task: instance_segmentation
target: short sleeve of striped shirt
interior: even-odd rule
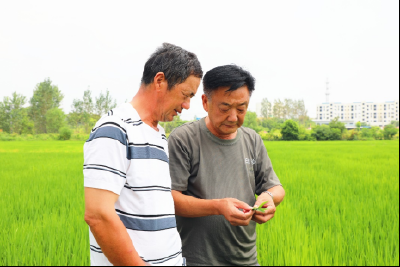
[[[89,138],[84,146],[84,166],[83,170],[85,187],[107,190],[119,195],[124,187],[126,180],[126,170],[128,169],[129,161],[127,158],[127,144],[128,144],[126,128],[123,121],[117,117],[113,116],[105,116],[97,122],[95,127],[92,131]]]

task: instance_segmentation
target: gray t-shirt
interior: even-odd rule
[[[172,182],[172,189],[200,199],[211,199],[234,198],[253,206],[256,200],[255,196],[273,187],[281,184],[273,169],[265,147],[259,135],[253,130],[242,127],[238,129],[237,138],[230,140],[222,140],[213,135],[206,126],[204,118],[199,121],[187,123],[175,129],[171,134],[168,141],[169,149],[170,171]],[[196,218],[188,218],[177,216],[177,226],[183,242],[183,255],[187,260],[187,265],[257,265],[256,235],[256,223],[252,220],[249,226],[233,226],[222,216],[211,216]]]

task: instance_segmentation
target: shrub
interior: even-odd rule
[[[352,140],[355,141],[360,140],[360,132],[357,130],[351,130],[349,133],[348,140]]]
[[[275,130],[271,133],[272,138],[277,141],[278,140],[282,140],[282,134],[280,130],[277,129]]]
[[[264,139],[265,141],[268,140],[268,132],[264,131],[260,131],[259,134],[263,141]]]
[[[71,138],[72,132],[70,128],[66,127],[62,127],[61,129],[60,127],[59,134],[59,140],[69,140]]]
[[[46,128],[48,133],[59,133],[59,129],[64,125],[65,118],[65,114],[64,113],[61,109],[57,108],[53,108],[53,109],[48,110],[46,114]]]
[[[384,138],[383,130],[379,127],[372,127],[371,129],[373,137],[375,138],[373,139],[379,140],[383,140]]]
[[[331,128],[331,131],[329,137],[330,140],[341,140],[342,138],[342,134],[341,129],[337,128]]]
[[[390,125],[386,125],[384,129],[384,137],[386,140],[390,140],[398,133],[398,129],[392,124],[388,124]]]
[[[329,140],[331,135],[331,130],[329,126],[327,125],[320,125],[322,126],[318,126],[314,127],[312,134],[312,136],[315,140],[322,141]]]
[[[283,140],[290,140],[288,141],[295,140],[299,140],[299,127],[297,123],[295,121],[291,120],[286,120],[281,131],[282,136]]]
[[[373,133],[371,129],[365,128],[364,127],[361,131],[361,137],[369,139],[373,137]]]

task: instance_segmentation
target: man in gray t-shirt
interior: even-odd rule
[[[242,126],[249,102],[251,93],[254,89],[254,79],[250,73],[234,65],[216,67],[206,74],[203,81],[205,95],[202,96],[204,109],[209,113],[206,118],[183,125],[171,133],[169,140],[170,171],[177,218],[177,226],[183,242],[183,255],[187,260],[187,265],[257,265],[256,231],[256,223],[265,223],[273,217],[277,206],[284,198],[285,193],[278,178],[275,173],[262,140],[255,131]],[[270,201],[263,208],[268,208],[265,213],[252,211],[253,206],[257,206],[266,201]],[[259,195],[256,202],[255,194]]]

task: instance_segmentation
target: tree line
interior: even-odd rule
[[[37,84],[33,92],[33,96],[27,102],[27,97],[14,92],[11,97],[5,96],[0,104],[0,129],[4,132],[12,134],[45,134],[58,133],[62,132],[70,136],[72,131],[79,133],[88,133],[100,116],[116,106],[116,102],[110,95],[107,89],[104,95],[102,92],[98,97],[93,98],[90,88],[83,92],[83,99],[74,99],[71,111],[68,115],[59,107],[64,97],[58,86],[52,84],[51,79],[46,79],[42,82]],[[29,103],[28,107],[24,106]]]
[[[112,98],[108,90],[94,98],[89,88],[83,92],[82,99],[74,99],[72,104],[70,113],[67,114],[59,107],[64,96],[57,86],[52,84],[51,79],[46,79],[35,86],[32,97],[27,101],[26,97],[15,92],[10,97],[6,96],[0,104],[0,131],[11,134],[27,135],[42,134],[59,134],[59,139],[69,139],[72,133],[87,135],[100,117],[116,106],[116,100]],[[398,138],[398,122],[396,121],[382,129],[378,127],[369,127],[364,123],[357,123],[357,128],[353,130],[347,130],[344,124],[337,117],[327,125],[317,126],[309,117],[303,100],[284,99],[283,101],[276,99],[273,103],[264,98],[261,104],[261,118],[254,112],[248,111],[243,126],[253,129],[265,140],[314,140],[318,141],[331,140],[378,140]],[[160,123],[168,134],[181,125],[187,122],[176,116],[173,121]],[[25,107],[28,102],[29,106]]]

